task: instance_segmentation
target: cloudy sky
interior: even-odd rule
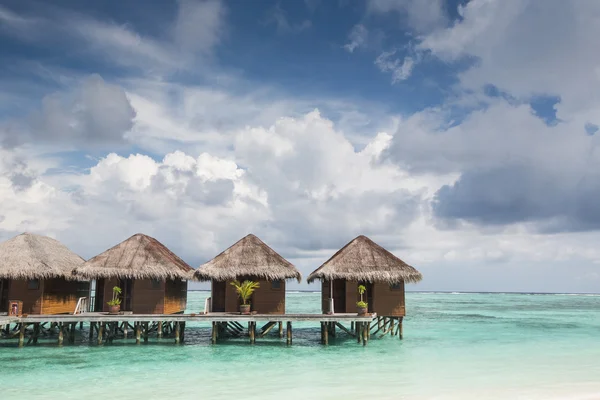
[[[196,268],[251,231],[297,265],[305,276],[356,235],[365,234],[423,272],[424,281],[409,288],[421,290],[600,292],[600,151],[596,149],[600,119],[600,1],[527,0],[394,0],[200,1],[108,2],[1,0],[0,9],[0,241],[26,231],[54,236],[86,259],[140,231],[155,237]]]

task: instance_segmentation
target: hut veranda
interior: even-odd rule
[[[75,275],[90,279],[95,280],[95,296],[93,310],[97,312],[108,311],[107,301],[111,299],[113,287],[118,286],[121,290],[121,310],[133,312],[135,314],[170,314],[183,313],[186,307],[187,299],[187,281],[191,276],[193,269],[186,263],[156,239],[143,234],[137,234],[85,262],[73,271]]]
[[[24,233],[0,244],[0,312],[6,312],[10,314],[60,314],[73,313],[77,305],[78,298],[87,296],[89,283],[72,275],[72,270],[84,263],[84,259],[74,253],[61,243],[53,238],[29,233]]]
[[[391,329],[392,333],[402,334],[401,328],[402,320],[406,314],[405,305],[405,283],[416,283],[422,279],[421,273],[394,255],[362,234],[348,243],[317,269],[310,274],[308,278],[309,283],[317,280],[321,280],[322,313],[354,313],[357,309],[356,302],[361,299],[357,289],[359,285],[365,286],[364,300],[368,303],[368,312],[377,314],[378,324],[385,329]],[[393,328],[396,321],[398,323],[396,333]]]
[[[301,280],[301,274],[293,265],[253,234],[249,234],[208,262],[202,265],[196,270],[194,277],[200,281],[211,281],[211,312],[239,312],[240,300],[231,282],[235,280],[241,281],[250,280],[258,282],[260,286],[254,293],[250,302],[253,311],[259,314],[285,314],[285,296],[286,280],[291,279]]]

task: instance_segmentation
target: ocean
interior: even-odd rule
[[[140,399],[367,399],[600,399],[600,295],[420,293],[406,293],[407,315],[404,321],[404,340],[390,337],[373,338],[365,348],[341,333],[326,347],[319,343],[319,326],[308,323],[294,325],[294,343],[290,348],[279,338],[258,339],[254,346],[245,339],[228,340],[210,345],[210,329],[208,325],[187,326],[185,345],[176,346],[171,339],[150,338],[149,344],[88,345],[85,329],[79,344],[58,348],[55,342],[17,348],[15,341],[0,343],[0,399],[97,399],[117,398]],[[287,293],[287,311],[291,313],[319,313],[320,293]],[[188,312],[202,311],[207,292],[189,292]]]

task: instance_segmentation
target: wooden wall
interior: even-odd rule
[[[280,289],[273,289],[270,281],[260,280],[245,277],[240,279],[241,281],[249,279],[259,282],[260,288],[255,291],[251,300],[251,311],[255,311],[260,314],[285,314],[285,290],[286,286],[285,281],[281,281]],[[239,306],[241,302],[230,280],[225,286],[225,312],[239,312]]]
[[[368,297],[371,297],[369,304],[369,312],[374,312],[381,316],[405,316],[405,298],[404,283],[401,284],[399,289],[392,289],[388,283],[379,282],[372,284],[371,289],[372,293],[366,293],[364,297],[366,302]],[[346,281],[346,286],[345,313],[356,313],[357,309],[356,302],[361,299],[358,290],[358,282],[354,281]],[[329,308],[330,288],[329,282],[324,281],[322,284],[322,312],[327,312]]]
[[[28,280],[12,280],[9,286],[9,300],[19,300],[23,302],[23,308],[22,312],[25,314],[41,314],[42,308],[42,300],[44,288],[44,280],[39,280],[39,289],[28,289]]]
[[[187,281],[177,280],[167,280],[165,286],[164,309],[164,313],[167,314],[181,313],[185,311],[187,304]]]
[[[132,284],[131,303],[131,309],[122,311],[130,311],[136,314],[171,314],[184,312],[187,305],[187,281],[176,280],[160,281],[156,287],[151,279],[134,279]],[[108,312],[108,305],[105,303],[112,298],[112,290],[114,286],[119,286],[119,280],[115,278],[111,278],[105,280],[104,293],[104,300],[103,311]]]
[[[399,289],[392,289],[388,283],[375,283],[373,290],[373,312],[376,312],[380,316],[405,316],[405,297],[404,282],[402,282]]]
[[[271,281],[260,280],[260,288],[255,291],[252,301],[252,310],[260,314],[285,314],[285,288],[286,286],[285,281],[281,281],[280,285],[278,289],[273,289]]]
[[[41,311],[42,314],[73,314],[79,297],[84,297],[88,296],[87,290],[89,287],[89,282],[70,281],[63,279],[50,279],[44,281],[44,287]]]
[[[160,281],[158,286],[154,287],[152,284],[152,280],[148,279],[137,279],[133,281],[132,302],[132,310],[134,314],[164,314],[165,298],[165,281]]]

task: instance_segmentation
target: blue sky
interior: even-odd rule
[[[173,1],[141,2],[0,1],[0,174],[0,240],[27,230],[56,237],[84,257],[90,257],[139,231],[155,236],[195,267],[252,231],[308,274],[353,237],[364,233],[425,273],[425,279],[416,290],[597,291],[600,280],[598,243],[600,222],[597,138],[600,58],[593,49],[600,25],[600,7],[592,2],[471,0],[467,1],[423,0]]]

